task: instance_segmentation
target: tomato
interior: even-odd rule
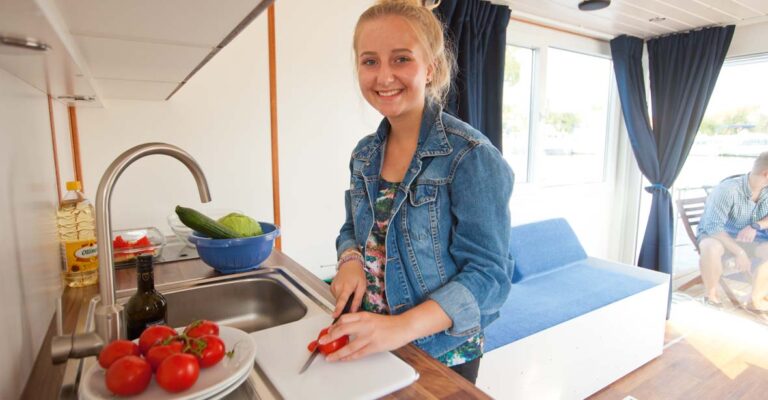
[[[141,354],[137,345],[131,341],[125,340],[115,340],[104,347],[99,354],[98,361],[100,366],[105,369],[109,368],[114,362],[123,357],[131,355],[140,356]]]
[[[164,390],[174,393],[180,392],[185,390],[192,386],[197,381],[199,374],[199,365],[196,357],[190,354],[182,353],[177,353],[169,356],[161,363],[156,372],[156,378],[157,382]]]
[[[131,247],[137,248],[144,247],[148,247],[152,245],[150,241],[147,236],[143,236],[131,245],[133,246]]]
[[[180,341],[173,341],[168,344],[161,344],[151,347],[146,354],[146,358],[152,368],[152,371],[156,371],[161,363],[172,354],[181,353],[185,344]]]
[[[328,332],[328,328],[324,328],[318,335],[318,339],[311,342],[308,346],[308,350],[312,353],[316,347],[322,354],[326,355],[330,354],[338,350],[348,344],[349,340],[348,334],[342,337],[331,342],[324,344],[319,344],[318,340]]]
[[[208,335],[212,335],[219,336],[219,328],[217,324],[211,321],[205,320],[197,320],[192,323],[186,327],[184,333],[188,336],[194,338],[203,336]]]
[[[152,375],[152,371],[149,363],[137,356],[131,355],[116,360],[107,370],[105,376],[107,388],[113,393],[120,396],[129,396],[138,394],[144,391],[150,383]]]
[[[198,359],[201,368],[206,368],[217,364],[225,356],[225,344],[218,336],[210,335],[206,335],[198,338],[190,339],[190,344],[191,348],[189,352],[195,355]]]
[[[113,241],[113,245],[114,249],[125,249],[130,247],[130,244],[121,237],[123,236],[118,235]]]
[[[155,345],[170,337],[176,336],[177,332],[172,328],[162,325],[154,325],[145,329],[140,336],[139,341],[139,347],[141,354],[146,355],[150,348]]]

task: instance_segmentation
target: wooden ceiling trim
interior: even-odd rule
[[[665,0],[668,5],[684,11],[688,13],[696,15],[712,23],[721,23],[733,19],[733,16],[722,12],[696,0]]]
[[[768,1],[764,0],[732,0],[745,7],[753,10],[759,14],[768,15]]]
[[[624,4],[629,7],[646,11],[668,19],[673,19],[691,26],[691,28],[712,24],[717,22],[694,13],[681,7],[674,6],[664,2],[644,0],[625,0]]]
[[[641,18],[638,14],[636,9],[618,8],[614,10],[614,18],[633,19],[637,25],[647,33],[642,36],[646,36],[650,33],[656,35],[670,33],[693,28],[693,26],[674,20],[666,20],[658,22],[651,22],[650,19],[656,16],[647,12]],[[641,16],[643,13],[641,10]]]
[[[511,15],[510,20],[534,26],[540,27],[551,30],[565,33],[589,39],[595,40],[606,43],[608,42],[608,40],[594,36],[589,35],[571,30],[565,29],[526,19],[518,17],[512,16]]]
[[[643,36],[647,34],[643,29],[629,25],[609,20],[603,17],[591,16],[583,14],[583,12],[563,6],[559,4],[548,1],[535,5],[524,3],[516,3],[514,7],[510,7],[513,11],[518,10],[532,17],[528,19],[546,23],[545,20],[549,20],[576,27],[602,32],[610,36],[615,36],[622,33],[626,33],[636,36]],[[540,16],[551,16],[549,17],[538,17]]]
[[[624,17],[616,13],[614,8],[610,7],[600,10],[588,13],[577,9],[576,3],[572,0],[545,0],[555,4],[570,13],[572,18],[576,18],[582,21],[583,27],[589,27],[591,23],[596,19],[600,19],[609,29],[610,33],[615,36],[622,33],[630,33],[634,35],[645,32],[648,28],[643,26],[648,22],[636,18]],[[662,28],[658,33],[666,32]],[[545,14],[543,15],[561,15],[560,14]]]
[[[707,0],[706,5],[713,8],[733,16],[734,18],[739,20],[748,19],[760,16],[760,12],[732,0]]]

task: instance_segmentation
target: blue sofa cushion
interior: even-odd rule
[[[521,282],[539,275],[587,258],[586,254],[577,237],[564,218],[543,221],[517,226],[511,228],[509,253],[515,263],[512,279],[513,283]]]
[[[654,282],[592,266],[590,263],[609,263],[598,259],[587,259],[567,266],[554,272],[513,284],[508,298],[500,311],[500,318],[485,329],[485,351],[487,352],[589,312],[655,286]]]

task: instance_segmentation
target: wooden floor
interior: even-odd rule
[[[640,400],[665,399],[727,400],[732,399],[768,399],[768,322],[730,310],[717,310],[702,304],[693,297],[683,294],[675,294],[673,302],[671,317],[667,324],[664,354],[592,396],[591,399],[636,399]]]

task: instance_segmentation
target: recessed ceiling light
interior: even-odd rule
[[[666,20],[666,18],[664,17],[654,17],[649,19],[649,22],[655,23],[658,22],[662,22]]]
[[[583,11],[590,11],[602,9],[608,7],[610,4],[610,0],[583,0],[578,4],[578,8]]]

